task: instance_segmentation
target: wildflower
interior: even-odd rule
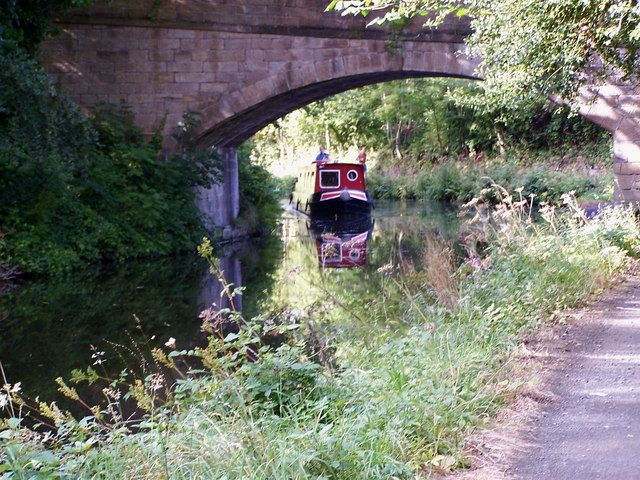
[[[201,330],[205,332],[211,333],[220,331],[224,324],[225,318],[220,311],[212,307],[202,311],[199,316],[202,320]]]
[[[116,401],[120,400],[121,396],[121,392],[110,387],[107,387],[102,390],[105,395],[110,398],[111,398]]]
[[[149,386],[149,387],[152,391],[156,391],[160,389],[161,389],[164,384],[164,377],[159,374],[154,376]]]
[[[165,346],[169,347],[170,348],[175,348],[176,346],[176,342],[175,338],[172,337],[171,336],[167,342],[165,342]]]
[[[388,263],[378,268],[377,271],[379,273],[390,273],[393,269],[393,263],[391,262]]]
[[[19,392],[21,389],[21,382],[19,382],[14,385],[8,384],[4,384],[2,388],[5,392],[14,394]]]
[[[95,353],[90,357],[95,360],[94,361],[93,365],[101,365],[105,360],[104,361],[105,352],[101,351],[95,351]]]
[[[8,395],[4,394],[5,393],[0,393],[0,409],[4,409],[8,404],[9,403],[9,399]]]

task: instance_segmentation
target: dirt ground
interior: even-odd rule
[[[523,379],[523,386],[518,389],[512,402],[501,411],[491,427],[475,432],[467,442],[466,452],[471,464],[470,469],[441,477],[450,480],[640,480],[640,275],[636,271],[592,304],[572,312],[557,325],[546,329],[527,340],[514,359],[517,366],[513,374]]]

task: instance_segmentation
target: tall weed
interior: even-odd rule
[[[460,448],[468,432],[495,412],[518,380],[506,377],[504,366],[519,340],[519,333],[547,320],[555,312],[578,304],[591,294],[607,286],[639,246],[637,223],[630,209],[609,209],[588,222],[568,196],[566,213],[559,214],[553,206],[543,206],[540,222],[533,221],[529,199],[511,196],[506,190],[495,187],[484,195],[503,200],[495,209],[480,197],[467,205],[476,212],[470,227],[476,242],[485,242],[454,272],[450,255],[435,243],[426,246],[423,269],[400,268],[391,264],[379,270],[377,301],[367,301],[353,314],[370,332],[367,338],[339,339],[334,345],[334,369],[320,364],[305,343],[302,328],[292,313],[275,318],[246,321],[231,308],[209,313],[209,346],[193,351],[155,351],[155,357],[167,372],[186,359],[197,359],[202,365],[182,374],[171,388],[160,387],[157,375],[130,383],[128,393],[149,410],[134,426],[126,419],[113,423],[100,410],[79,421],[72,419],[52,405],[40,405],[41,413],[58,428],[48,433],[22,427],[18,410],[24,403],[13,385],[5,386],[0,400],[14,408],[12,419],[4,421],[0,437],[0,473],[6,477],[73,478],[219,478],[280,479],[301,478],[371,479],[408,478],[465,465]],[[388,318],[391,310],[405,319],[405,329],[373,329],[373,318]],[[404,293],[402,308],[390,307],[385,291],[395,285]],[[289,342],[271,347],[262,340],[275,332]],[[327,310],[333,315],[352,315],[336,304]],[[224,320],[232,320],[236,330],[224,332]],[[230,284],[225,290],[231,298],[238,293]],[[112,408],[117,408],[116,394],[110,391]],[[205,244],[203,251],[218,268]],[[72,386],[66,393],[77,396]]]

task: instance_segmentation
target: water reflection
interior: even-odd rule
[[[311,217],[309,225],[310,236],[315,240],[319,268],[347,268],[362,267],[367,264],[367,244],[374,227],[374,224],[370,215],[366,214],[348,218],[343,218],[339,220],[323,218]]]
[[[105,368],[112,372],[135,365],[146,352],[174,337],[179,348],[190,348],[204,341],[199,313],[213,304],[222,309],[229,306],[219,281],[209,275],[206,262],[194,256],[183,256],[86,270],[70,276],[29,281],[0,299],[0,360],[11,382],[22,381],[25,390],[32,395],[56,400],[55,377],[67,377],[72,369],[88,367],[93,363],[91,345],[106,353]],[[219,255],[227,281],[244,288],[242,296],[233,299],[246,318],[273,312],[305,312],[304,321],[318,325],[317,335],[326,338],[339,335],[367,336],[375,323],[390,329],[401,315],[391,307],[378,319],[357,312],[369,312],[367,304],[395,294],[388,285],[382,293],[377,269],[390,262],[397,263],[420,255],[425,236],[434,233],[452,239],[457,236],[455,212],[425,203],[405,204],[392,202],[378,204],[371,217],[349,224],[309,222],[290,214],[284,214],[280,233],[262,241],[232,245],[220,250]]]

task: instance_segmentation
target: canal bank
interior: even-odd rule
[[[193,347],[202,343],[205,337],[200,331],[200,312],[221,301],[221,283],[209,274],[206,262],[194,254],[94,267],[60,277],[44,277],[27,280],[0,299],[0,358],[9,379],[19,378],[30,395],[63,401],[53,380],[59,376],[68,377],[71,371],[91,364],[95,350],[106,352],[110,364],[104,364],[113,373],[140,363],[138,348],[145,351],[162,345],[171,336],[182,345]],[[288,271],[298,271],[300,277],[313,277],[315,281],[336,279],[346,285],[351,281],[354,292],[367,286],[369,275],[399,254],[411,259],[419,254],[424,237],[432,234],[442,235],[452,241],[456,241],[459,221],[452,208],[437,203],[417,202],[380,202],[373,216],[374,229],[367,245],[369,253],[367,264],[351,272],[329,272],[321,278],[316,242],[305,220],[291,213],[285,213],[275,234],[219,246],[217,253],[227,280],[244,289],[241,302],[247,319],[256,316],[273,295],[281,298],[285,289],[279,279],[289,277]],[[304,281],[300,281],[299,290],[307,291]],[[337,291],[345,286],[334,285]],[[293,290],[286,294],[296,296]]]
[[[523,346],[514,354],[510,375],[522,380],[507,403],[488,428],[477,431],[468,438],[465,447],[470,463],[469,470],[441,477],[450,480],[506,480],[635,479],[640,465],[635,461],[640,435],[637,428],[636,408],[640,382],[635,371],[640,320],[640,281],[638,275],[638,263],[634,262],[618,284],[581,308],[563,312],[554,324],[522,338]]]
[[[71,475],[105,469],[114,477],[154,478],[161,464],[168,477],[213,473],[230,478],[315,478],[322,475],[334,478],[406,478],[465,465],[461,448],[467,433],[493,415],[514,388],[503,367],[517,345],[520,333],[533,328],[565,308],[579,303],[609,284],[626,263],[626,254],[636,252],[638,243],[624,243],[639,236],[632,213],[616,209],[587,224],[576,223],[565,216],[548,216],[548,223],[530,224],[517,206],[502,205],[497,212],[504,228],[492,229],[486,247],[457,270],[446,248],[422,245],[417,261],[402,263],[398,248],[393,259],[365,272],[367,282],[355,283],[354,270],[341,271],[317,269],[317,255],[308,260],[316,269],[303,271],[295,261],[283,264],[276,273],[280,295],[259,306],[263,315],[231,336],[211,338],[207,346],[193,352],[204,361],[205,372],[187,376],[164,406],[150,402],[158,391],[165,391],[158,372],[129,390],[148,417],[144,431],[115,436],[107,431],[119,431],[118,422],[105,431],[109,441],[95,440],[90,449],[75,453],[54,449],[50,451],[57,459],[52,471]],[[25,455],[45,455],[42,442],[31,443],[10,426],[4,444],[20,451],[11,468],[26,472]],[[257,361],[251,360],[254,331],[282,335],[289,340],[279,348],[263,348]],[[164,365],[192,355],[176,342],[176,353],[170,354],[172,341],[155,357]],[[86,433],[86,421],[103,431],[99,420],[84,420],[83,426],[54,412],[53,416],[68,424],[72,436]],[[443,278],[455,278],[455,288],[440,296]],[[403,241],[399,234],[386,241],[392,246]],[[292,243],[293,259],[302,252]],[[245,351],[250,361],[232,353]],[[302,291],[295,282],[303,282],[308,287]]]

